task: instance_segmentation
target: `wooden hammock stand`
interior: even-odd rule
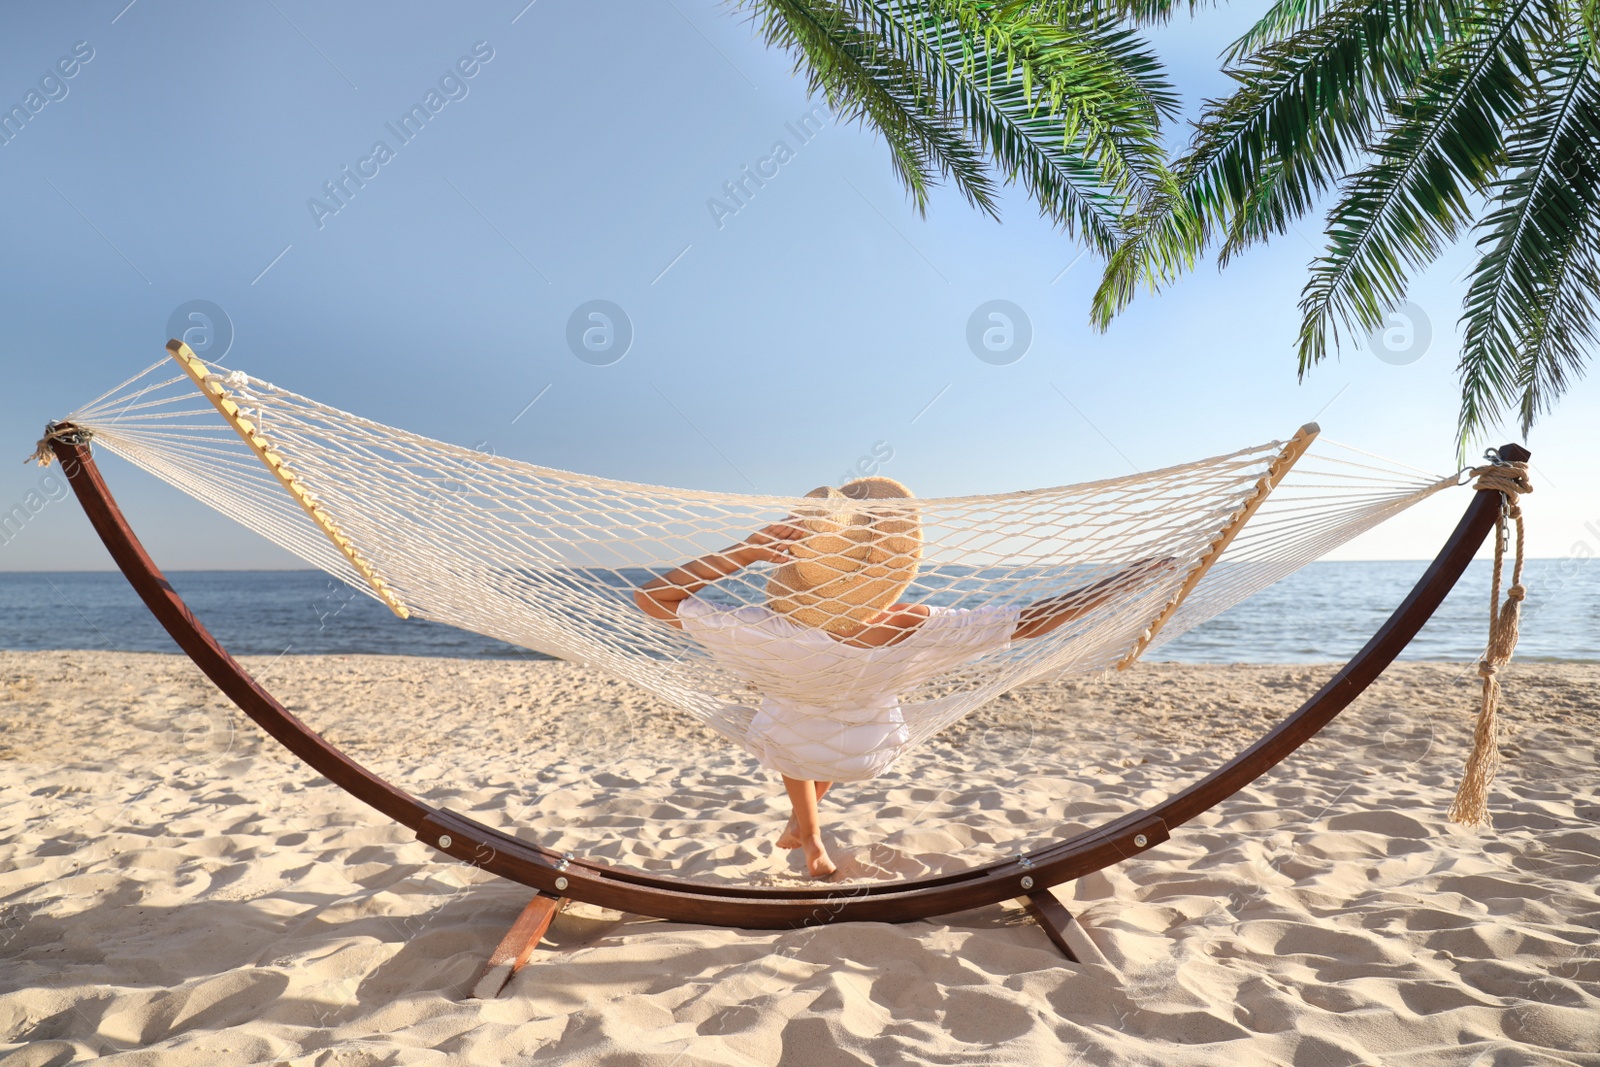
[[[91,456],[87,434],[64,422],[50,428],[49,441],[82,507],[119,568],[167,632],[219,689],[264,730],[330,782],[416,833],[417,839],[461,861],[538,891],[498,948],[474,994],[492,997],[529,957],[566,899],[671,921],[760,929],[796,928],[843,921],[909,922],[1019,899],[1060,950],[1074,962],[1105,962],[1051,888],[1143,853],[1167,840],[1171,830],[1238,792],[1307,741],[1365,690],[1406,646],[1443,601],[1495,524],[1503,500],[1498,492],[1477,492],[1443,548],[1404,600],[1362,649],[1302,706],[1214,772],[1156,805],[1011,858],[946,874],[889,883],[810,888],[765,888],[707,884],[623,869],[570,853],[562,854],[424,802],[361,766],[287,710],[243,669],[192,614],[134,535]],[[1509,443],[1498,451],[1506,461],[1526,461],[1530,453]]]

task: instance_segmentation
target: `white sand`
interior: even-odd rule
[[[1600,1065],[1600,774],[1600,667],[1516,665],[1507,679],[1508,762],[1492,799],[1497,829],[1484,835],[1453,828],[1443,817],[1467,746],[1477,678],[1459,666],[1404,664],[1285,765],[1143,856],[1058,891],[1117,972],[1066,963],[1017,907],[995,907],[912,925],[850,924],[801,932],[749,932],[671,924],[577,906],[557,918],[545,947],[497,1001],[465,1000],[480,965],[530,894],[446,859],[308,772],[223,701],[184,658],[59,651],[0,655],[0,1065],[39,1067],[98,1056],[149,1064],[859,1064],[984,1062],[1009,1064]],[[432,801],[600,858],[707,879],[799,883],[799,863],[771,844],[786,814],[775,782],[729,746],[626,686],[572,665],[356,657],[287,658],[247,662],[288,704],[353,754]],[[1209,770],[1316,689],[1326,669],[1150,666],[1110,679],[1032,687],[989,707],[886,778],[831,793],[824,803],[836,858],[849,876],[917,875],[993,858],[1157,799]]]

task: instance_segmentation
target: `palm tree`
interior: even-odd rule
[[[1463,449],[1513,409],[1524,433],[1583,370],[1596,332],[1594,299],[1600,274],[1600,88],[1596,63],[1596,0],[1280,0],[1227,54],[1228,70],[1240,87],[1224,99],[1208,101],[1186,153],[1172,167],[1177,184],[1156,190],[1133,211],[1096,295],[1091,318],[1103,328],[1142,285],[1159,290],[1214,246],[1222,267],[1243,248],[1284,233],[1326,193],[1335,197],[1325,221],[1326,249],[1312,262],[1300,303],[1299,364],[1301,376],[1339,345],[1340,329],[1367,334],[1404,298],[1412,276],[1470,231],[1477,248],[1462,315],[1460,443]],[[1172,3],[1123,4],[1128,12],[1148,18],[1165,16]]]
[[[1177,99],[1152,53],[1118,12],[1096,3],[941,0],[736,0],[770,44],[785,49],[837,112],[875,127],[887,141],[894,168],[920,211],[925,211],[929,187],[946,177],[979,209],[996,217],[997,179],[1021,184],[1049,219],[1105,256],[1121,244],[1125,215],[1139,205],[1177,194],[1161,143],[1161,121],[1176,116]]]

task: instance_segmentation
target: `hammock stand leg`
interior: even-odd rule
[[[436,808],[357,763],[284,707],[239,665],[194,616],[138,541],[93,460],[87,434],[69,423],[51,425],[46,438],[93,527],[134,590],[182,650],[247,716],[319,774],[452,858],[535,889],[550,899],[570,898],[605,908],[674,921],[753,929],[791,929],[843,921],[908,922],[990,905],[1035,893],[1130,859],[1168,840],[1168,832],[1229,798],[1286,758],[1353,702],[1380,675],[1437,609],[1497,522],[1501,493],[1477,491],[1453,532],[1413,589],[1362,649],[1299,708],[1211,774],[1150,807],[1017,856],[948,873],[899,882],[837,887],[724,886],[616,867],[581,856],[567,856],[445,808]],[[1074,924],[1055,921],[1045,928],[1059,930],[1076,956]],[[1503,458],[1526,461],[1530,453],[1512,443],[1500,449]],[[1030,901],[1047,920],[1057,914],[1049,901]]]
[[[1028,913],[1068,961],[1110,969],[1109,962],[1090,939],[1082,925],[1047,887],[1030,893],[1021,899]]]
[[[530,959],[555,917],[567,903],[566,899],[538,892],[524,908],[489,958],[474,985],[471,996],[476,999],[495,999],[514,976]]]

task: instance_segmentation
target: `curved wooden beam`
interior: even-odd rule
[[[1117,863],[1166,840],[1170,830],[1245,787],[1300,746],[1354,700],[1404,648],[1449,592],[1494,524],[1501,503],[1497,493],[1477,493],[1447,543],[1408,596],[1374,637],[1307,703],[1217,771],[1160,804],[1018,857],[952,873],[902,882],[782,889],[707,884],[631,871],[556,853],[448,810],[434,808],[348,758],[274,699],[218,644],[171,587],[133,534],[92,459],[86,433],[64,423],[52,428],[50,443],[90,521],[136,592],[179,646],[244,713],[328,780],[413,831],[423,841],[453,857],[553,895],[669,920],[755,928],[784,928],[848,920],[903,921],[925,918],[1021,897]],[[1508,459],[1527,459],[1527,451],[1511,444],[1500,451]]]
[[[111,494],[89,451],[88,434],[69,424],[57,424],[46,435],[84,511],[115,562],[153,615],[179,646],[223,693],[270,735],[336,785],[377,809],[384,815],[415,830],[434,810],[348,758],[275,700],[228,653],[191,612],[143,548]]]

